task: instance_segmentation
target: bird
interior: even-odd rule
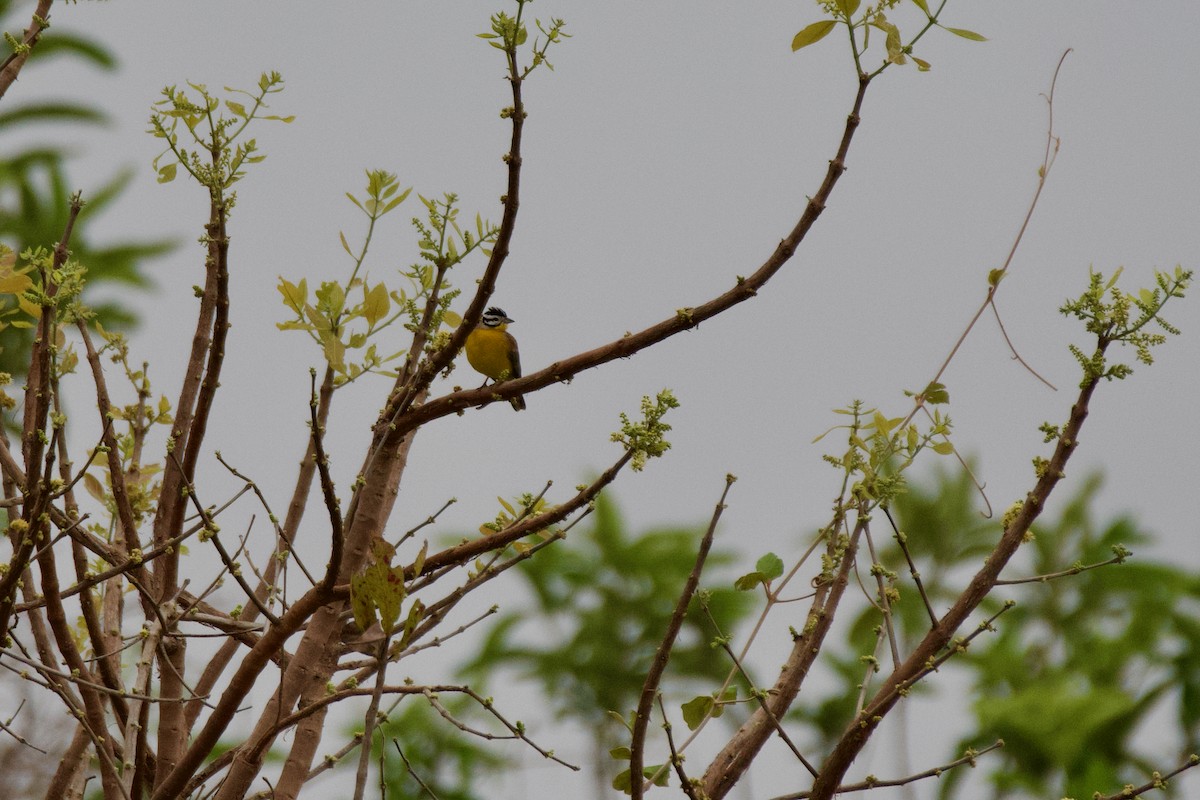
[[[496,382],[522,377],[518,345],[514,337],[506,331],[507,325],[514,322],[502,309],[493,306],[487,309],[481,319],[481,323],[470,332],[465,343],[465,349],[468,361],[475,370]],[[509,400],[515,411],[525,410],[526,406],[523,396],[515,396]]]

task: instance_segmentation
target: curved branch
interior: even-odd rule
[[[791,258],[799,245],[825,208],[834,187],[846,169],[845,160],[851,141],[861,119],[860,114],[869,79],[864,77],[860,79],[858,91],[835,158],[831,160],[825,177],[818,191],[808,202],[798,222],[761,266],[748,277],[738,276],[734,287],[701,305],[678,310],[673,316],[639,332],[627,335],[601,346],[554,363],[525,377],[478,389],[457,391],[413,408],[397,418],[393,427],[385,433],[390,442],[398,442],[404,435],[428,422],[473,407],[510,399],[571,378],[581,372],[620,358],[625,358],[675,335],[694,328],[703,322],[753,297]],[[456,332],[446,351],[456,352],[469,329],[470,318],[464,314],[464,323]],[[440,351],[435,362],[440,368],[449,364]]]

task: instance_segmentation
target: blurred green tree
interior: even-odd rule
[[[372,743],[373,763],[382,764],[383,796],[390,798],[413,798],[432,795],[442,800],[476,800],[490,793],[478,788],[487,776],[500,772],[509,765],[500,751],[450,725],[420,696],[413,696],[406,699],[381,722]],[[449,697],[445,703],[454,713],[468,713],[468,704]]]
[[[67,221],[70,197],[78,188],[69,178],[67,164],[72,150],[44,135],[30,136],[51,126],[58,132],[107,124],[107,115],[95,106],[73,100],[43,100],[20,102],[19,84],[5,99],[0,120],[0,194],[0,241],[18,254],[33,246],[53,247],[61,237]],[[82,190],[86,205],[75,226],[70,247],[76,259],[88,267],[89,290],[115,283],[131,287],[144,287],[149,283],[141,268],[146,260],[165,254],[176,246],[172,239],[145,240],[98,244],[91,234],[91,221],[116,202],[131,179],[132,172],[125,168],[99,186]],[[94,39],[66,31],[57,25],[47,30],[33,50],[25,70],[54,59],[66,57],[79,60],[96,69],[110,71],[117,67],[113,53]],[[26,367],[33,330],[0,324],[0,371],[22,374]],[[135,322],[126,303],[92,303],[105,327],[127,327]],[[13,0],[0,0],[0,23],[6,30],[14,26]],[[11,296],[0,300],[0,316],[14,304]]]
[[[977,762],[986,772],[995,798],[1040,797],[1090,797],[1098,789],[1140,782],[1161,763],[1196,750],[1200,728],[1200,577],[1170,562],[1129,558],[1128,547],[1148,544],[1152,537],[1126,516],[1099,523],[1091,511],[1103,480],[1095,473],[1084,480],[1057,518],[1035,526],[1020,566],[1031,579],[1004,576],[1012,583],[989,596],[983,609],[993,615],[1010,599],[1016,603],[995,622],[995,632],[977,638],[968,649],[941,669],[966,671],[974,700],[965,718],[967,729],[951,758],[1003,738],[1005,746]],[[927,486],[914,485],[891,507],[936,613],[1000,535],[1000,520],[982,518],[975,507],[975,490],[968,474],[940,472]],[[844,646],[826,660],[841,680],[841,688],[792,715],[809,722],[823,745],[836,739],[853,711],[866,668],[862,657],[874,651],[879,614],[870,608],[855,621]],[[900,597],[892,606],[897,634],[905,642],[922,636],[931,622],[919,594],[911,584],[900,583]],[[907,576],[908,566],[895,540],[878,552],[888,570]],[[940,798],[958,797],[967,771],[951,770],[938,781]],[[1151,741],[1157,752],[1138,749]],[[1142,736],[1154,724],[1153,736]]]
[[[997,798],[1023,795],[1089,797],[1100,788],[1143,782],[1162,762],[1197,750],[1200,723],[1200,577],[1173,563],[1146,559],[1127,560],[1126,546],[1146,545],[1152,538],[1127,516],[1099,523],[1090,512],[1103,480],[1092,474],[1054,522],[1034,528],[1035,537],[1028,547],[1031,576],[1067,575],[1012,587],[1017,605],[1003,617],[996,633],[965,654],[974,687],[974,729],[963,742],[1002,738],[1006,743],[989,775]],[[958,775],[942,786],[942,797],[951,797]]]
[[[577,723],[577,729],[591,732],[597,790],[607,792],[612,775],[628,767],[628,761],[610,760],[608,753],[627,733],[611,712],[624,719],[636,705],[648,668],[693,565],[705,526],[657,528],[631,536],[614,503],[602,495],[596,504],[592,525],[517,567],[531,595],[530,604],[504,612],[490,630],[480,649],[461,669],[471,679],[493,683],[504,670],[513,670],[534,683],[556,716]],[[670,659],[664,687],[681,691],[684,684],[709,690],[727,676],[733,665],[710,645],[715,632],[694,598]],[[723,631],[731,631],[752,607],[753,597],[730,587],[707,590],[707,607]],[[705,569],[717,568],[734,560],[732,552],[712,549]]]

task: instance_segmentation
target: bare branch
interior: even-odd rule
[[[840,786],[837,790],[838,794],[866,791],[878,788],[904,786],[931,777],[939,777],[947,771],[963,765],[975,767],[978,757],[1004,746],[1003,739],[978,751],[970,750],[962,757],[954,761],[906,777],[891,779],[880,779],[869,777],[865,780],[857,783]],[[806,800],[812,796],[810,791],[778,796],[772,800]]]
[[[643,772],[645,737],[653,703],[658,694],[659,683],[670,659],[671,651],[684,621],[688,606],[695,592],[721,516],[729,490],[736,479],[733,475],[727,473],[723,491],[714,510],[710,523],[699,545],[695,563],[682,589],[666,630],[649,668],[642,688],[632,729],[630,766],[631,800],[640,800],[643,796],[645,788],[642,778]]]

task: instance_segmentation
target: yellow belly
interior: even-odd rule
[[[494,380],[499,380],[503,376],[509,378],[518,377],[511,374],[512,368],[509,352],[509,334],[502,331],[477,328],[468,338],[465,347],[468,361],[475,370]]]

